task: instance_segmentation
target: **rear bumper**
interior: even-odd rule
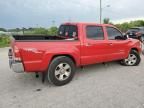
[[[12,52],[10,48],[9,50],[9,54],[8,52],[9,60],[9,65],[12,70],[17,73],[23,73],[24,71],[24,67],[22,62],[18,60],[15,60],[13,56],[12,57]]]

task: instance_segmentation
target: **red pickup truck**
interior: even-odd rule
[[[9,51],[9,62],[10,66],[14,71],[19,73],[24,72],[30,73],[28,72],[43,73],[43,79],[48,79],[48,81],[57,86],[61,86],[69,83],[72,79],[75,73],[76,67],[79,67],[92,64],[109,62],[110,61],[120,61],[121,64],[128,66],[135,66],[139,64],[141,60],[140,56],[141,50],[141,46],[138,40],[126,38],[117,28],[111,25],[105,24],[83,23],[64,23],[59,27],[58,36],[31,35],[12,35],[11,48]]]

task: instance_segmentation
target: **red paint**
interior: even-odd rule
[[[131,39],[123,40],[108,40],[107,32],[105,27],[108,26],[113,27],[112,25],[108,25],[104,24],[100,25],[101,24],[85,23],[65,23],[66,26],[67,24],[76,25],[78,28],[78,36],[79,40],[77,41],[54,41],[28,42],[14,42],[13,40],[11,45],[14,51],[15,45],[19,50],[18,54],[14,54],[17,56],[19,55],[23,63],[25,71],[28,72],[42,72],[47,70],[49,65],[52,60],[53,57],[55,56],[64,55],[68,55],[72,57],[75,61],[77,66],[87,65],[92,64],[105,62],[123,59],[128,57],[128,55],[130,51],[132,48],[136,48],[139,52],[141,52],[140,43],[138,40]],[[87,25],[98,25],[103,27],[105,39],[103,40],[95,40],[87,39],[86,36],[86,31],[85,29]],[[27,49],[33,49],[33,51],[27,51]]]

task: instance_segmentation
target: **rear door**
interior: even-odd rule
[[[84,45],[82,46],[81,53],[81,61],[83,65],[98,63],[103,62],[107,59],[105,59],[107,55],[107,43],[104,31],[104,28],[102,26],[96,25],[98,26],[94,25],[88,25],[90,26],[85,26],[83,31],[86,31],[84,38],[85,38],[84,41]]]
[[[123,37],[122,33],[117,29],[113,27],[106,27],[107,34],[108,40],[108,52],[107,52],[108,54],[107,59],[108,61],[117,60],[125,58],[126,55],[128,50],[127,47],[128,49],[128,43],[131,41],[128,39],[124,40],[120,39],[117,39],[118,35],[119,37]]]

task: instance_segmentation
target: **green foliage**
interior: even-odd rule
[[[8,32],[17,32],[18,30],[18,28],[14,29],[8,29]],[[19,30],[20,32],[20,29]]]
[[[139,27],[144,26],[144,20],[137,20],[135,21],[127,22],[120,24],[116,24],[115,26],[119,28],[121,31],[125,32],[130,28],[135,27]]]
[[[6,32],[7,30],[4,28],[0,28],[0,31]]]
[[[1,36],[0,37],[0,47],[4,47],[9,46],[10,41],[10,37],[5,35]]]
[[[58,28],[56,27],[52,27],[48,29],[48,35],[52,35],[53,36],[57,35],[58,31]]]
[[[57,27],[51,27],[48,29],[40,27],[41,28],[28,28],[26,29],[25,27],[24,32],[24,34],[32,34],[35,35],[33,34],[42,35],[50,35],[54,36],[57,35],[58,29]],[[10,40],[10,36],[5,35],[1,35],[0,38],[0,47],[4,47],[9,46]],[[13,32],[17,34],[18,33],[19,34],[20,32],[20,35],[23,31],[23,27],[22,29],[18,28],[14,29],[11,29],[7,31],[12,32]]]
[[[44,28],[33,28],[33,34],[40,34],[47,35],[48,34],[48,30]]]
[[[116,24],[115,26],[119,28],[121,31],[126,32],[130,27],[131,29],[131,25],[128,23],[124,23],[120,24]]]
[[[40,27],[41,28],[30,28],[20,29],[18,28],[14,29],[10,29],[9,32],[12,32],[17,34],[21,34],[23,32],[25,34],[29,34],[36,35],[34,34],[41,35],[53,35],[51,36],[57,35],[58,29],[57,27],[51,27],[47,29],[48,28],[44,28]]]
[[[104,18],[103,23],[105,24],[109,24],[110,23],[110,19],[108,18]]]
[[[126,32],[129,28],[132,28],[132,27],[141,27],[141,26],[144,26],[144,20],[136,20],[137,21],[125,22],[121,24],[115,24],[116,27],[119,28],[122,32]],[[104,18],[103,22],[104,24],[113,24],[111,23],[109,18]],[[114,25],[114,24],[113,25]]]

